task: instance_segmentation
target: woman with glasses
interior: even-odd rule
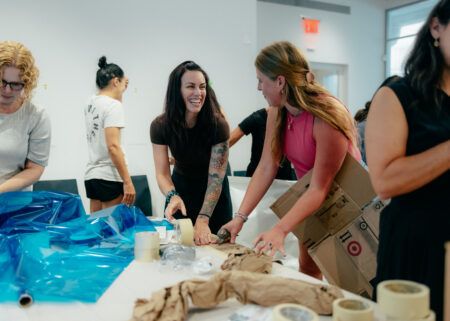
[[[128,171],[124,152],[121,145],[121,131],[124,127],[124,113],[122,105],[122,97],[128,85],[128,79],[121,68],[117,64],[107,63],[106,57],[102,56],[98,63],[99,68],[96,75],[96,82],[99,92],[91,97],[84,111],[86,124],[89,159],[85,174],[85,186],[87,196],[90,200],[90,213],[121,203],[133,205],[135,197],[135,189]]]
[[[170,75],[166,95],[164,113],[152,121],[150,131],[157,182],[162,192],[166,197],[166,209],[165,213],[168,218],[181,218],[182,214],[189,217],[195,223],[194,232],[194,240],[197,245],[209,244],[212,240],[211,233],[216,233],[220,227],[231,219],[232,208],[228,182],[225,174],[227,165],[228,152],[229,127],[221,112],[214,91],[210,86],[207,74],[200,66],[191,61],[185,61],[176,67]],[[169,148],[175,159],[175,166],[171,176],[169,165]]]
[[[1,41],[0,46],[0,76],[1,80],[0,91],[0,193],[10,191],[31,190],[31,185],[40,178],[48,161],[50,148],[51,131],[49,118],[45,110],[33,104],[30,99],[33,90],[36,86],[39,73],[31,52],[21,43],[10,41]]]

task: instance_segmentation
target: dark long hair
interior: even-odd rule
[[[429,107],[435,110],[438,110],[443,101],[444,96],[438,91],[442,75],[445,62],[442,54],[440,48],[434,46],[435,39],[431,36],[430,27],[432,19],[436,17],[441,25],[448,25],[450,18],[450,0],[441,0],[432,10],[423,26],[418,33],[413,49],[410,53],[405,65],[405,77],[418,95],[421,105]]]
[[[368,113],[370,109],[371,101],[367,101],[365,104],[364,108],[358,110],[355,115],[354,118],[357,123],[359,123],[365,121],[367,118]]]
[[[99,68],[96,74],[96,84],[100,90],[106,87],[107,87],[111,79],[118,77],[120,79],[124,78],[124,73],[122,69],[117,65],[113,63],[107,63],[107,57],[103,56],[99,58],[98,66]]]
[[[199,137],[202,143],[211,139],[217,127],[217,120],[221,116],[219,104],[214,91],[209,83],[209,78],[207,74],[199,65],[192,61],[185,61],[177,66],[171,73],[169,77],[165,100],[164,112],[166,122],[170,129],[171,133],[177,137],[177,144],[182,144],[185,140],[184,134],[186,131],[181,129],[187,128],[185,116],[186,110],[186,106],[181,93],[181,79],[186,71],[198,71],[202,73],[205,79],[206,85],[206,95],[204,104],[197,117],[197,121],[195,127],[202,133]]]

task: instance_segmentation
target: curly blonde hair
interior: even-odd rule
[[[348,110],[321,85],[313,81],[307,79],[310,68],[307,61],[299,50],[292,43],[286,41],[276,42],[262,49],[255,61],[255,65],[258,70],[274,81],[280,75],[285,77],[286,82],[283,92],[284,99],[289,105],[306,111],[323,120],[331,126],[343,133],[348,140],[356,147],[357,141],[357,135],[355,123]],[[282,148],[284,141],[284,130],[286,122],[286,108],[282,108],[277,119],[275,133],[272,143],[272,153],[277,162],[281,161],[283,153]]]
[[[21,80],[24,84],[24,93],[23,97],[25,101],[31,99],[31,94],[33,90],[37,85],[37,81],[39,76],[39,71],[35,64],[35,61],[30,50],[26,48],[23,44],[13,41],[0,41],[0,76],[3,77],[3,72],[5,67],[14,67],[20,70],[20,76]]]

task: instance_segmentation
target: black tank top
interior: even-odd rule
[[[396,94],[403,108],[408,124],[408,136],[406,150],[406,156],[418,154],[450,139],[450,97],[442,91],[439,93],[443,95],[443,106],[439,106],[439,110],[434,110],[422,103],[420,101],[407,80],[403,78],[389,86]],[[393,199],[401,202],[405,202],[410,205],[419,206],[430,206],[434,208],[442,206],[446,208],[450,208],[446,201],[450,196],[450,171],[447,171],[433,181],[414,191]]]

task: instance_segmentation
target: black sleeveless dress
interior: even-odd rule
[[[423,283],[430,287],[431,301],[431,308],[436,312],[437,320],[441,321],[443,312],[445,250],[444,245],[446,241],[450,241],[450,171],[448,171],[428,184],[412,192],[394,198],[381,214],[377,273],[376,282],[391,279],[404,279]],[[409,132],[407,142],[406,155],[416,155],[450,139],[450,97],[443,92],[439,92],[445,100],[439,111],[432,111],[423,104],[419,103],[413,90],[406,79],[402,79],[389,86],[396,94],[404,110],[407,120]]]

